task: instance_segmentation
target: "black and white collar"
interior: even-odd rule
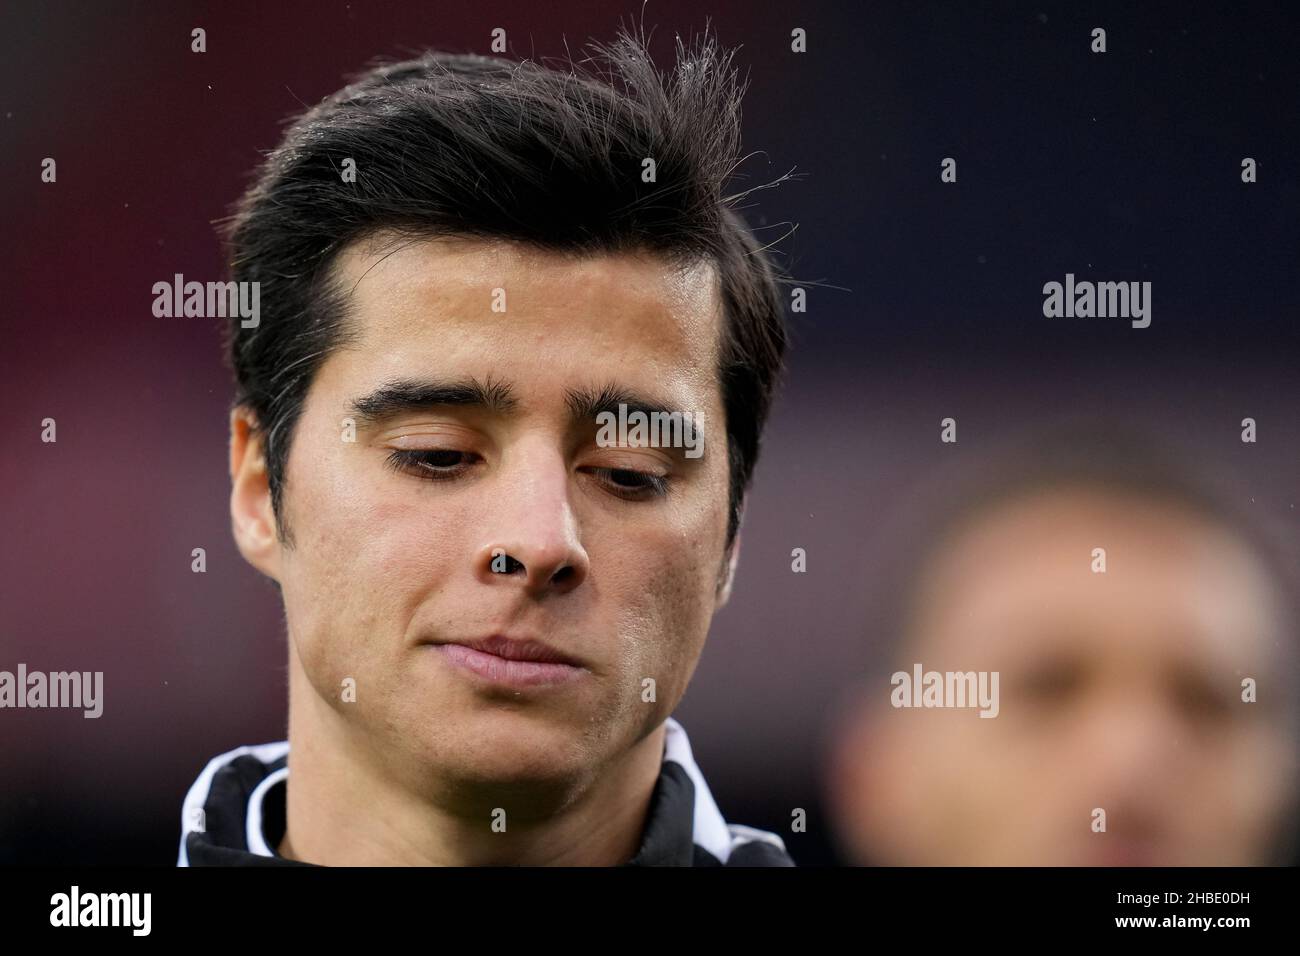
[[[247,866],[310,865],[280,857],[274,850],[285,830],[285,802],[289,747],[287,740],[255,746],[238,747],[211,760],[190,788],[184,802],[177,866]],[[726,823],[696,763],[684,728],[674,718],[668,718],[660,773],[653,792],[639,850],[626,866],[794,866],[781,838],[774,833]]]

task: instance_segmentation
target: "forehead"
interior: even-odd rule
[[[659,383],[666,389],[698,396],[715,392],[722,311],[715,268],[709,262],[680,263],[652,253],[626,252],[579,256],[501,240],[450,238],[411,240],[381,234],[350,243],[335,260],[334,277],[347,302],[351,363],[373,377],[453,369],[503,380],[544,374],[552,378],[582,375]]]
[[[1267,569],[1234,532],[1175,504],[1084,490],[1047,492],[999,507],[978,518],[951,538],[925,574],[918,632],[1006,651],[1027,640],[1077,637],[1100,651],[1109,640],[1118,651],[1166,646],[1171,653],[1188,654],[1196,647],[1219,654],[1265,647],[1277,624],[1276,596]],[[1105,549],[1106,573],[1092,571],[1096,548]]]

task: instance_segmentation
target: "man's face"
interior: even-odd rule
[[[589,778],[665,720],[685,692],[719,601],[729,497],[725,425],[716,373],[720,315],[713,269],[675,267],[659,257],[624,254],[578,259],[495,241],[443,240],[390,245],[353,242],[336,263],[338,286],[350,295],[348,326],[357,336],[324,360],[309,390],[287,463],[284,516],[292,541],[253,560],[281,583],[292,648],[315,694],[351,739],[393,773],[446,783],[560,783]],[[690,458],[678,447],[598,447],[596,415],[574,399],[608,389],[673,410],[698,413],[707,435],[702,456]],[[580,666],[483,671],[484,658],[448,646],[495,636],[542,642]],[[454,386],[456,401],[419,408],[373,400],[413,389]],[[465,398],[466,383],[485,385],[498,399],[486,406]],[[355,702],[343,700],[348,678],[355,680]],[[347,418],[356,421],[355,442],[347,439]]]
[[[986,516],[951,542],[929,572],[909,654],[928,671],[999,671],[1000,711],[994,719],[980,718],[975,710],[882,709],[845,763],[856,768],[841,796],[859,852],[879,862],[954,865],[1239,865],[1266,862],[1291,799],[1294,742],[1287,728],[1274,597],[1266,573],[1234,535],[1169,506],[1082,491],[1029,498]],[[1243,703],[1241,680],[1256,678],[1260,701]],[[1094,573],[1093,548],[1106,549],[1106,572]],[[1106,812],[1106,833],[1093,832],[1095,808]]]

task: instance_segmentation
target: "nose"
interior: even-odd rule
[[[1186,727],[1181,726],[1176,716],[1161,698],[1148,687],[1125,687],[1125,694],[1100,695],[1087,714],[1082,763],[1087,766],[1094,786],[1107,792],[1122,793],[1133,791],[1151,794],[1156,782],[1171,776],[1173,768],[1186,762],[1190,753]]]
[[[491,488],[489,531],[484,535],[474,557],[476,577],[487,585],[521,587],[532,597],[568,593],[581,585],[589,571],[589,559],[580,539],[578,524],[571,503],[567,466],[560,455],[542,451],[520,455],[510,473],[501,473]]]

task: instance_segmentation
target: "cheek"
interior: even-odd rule
[[[890,764],[882,769],[881,785],[889,795],[887,803],[891,811],[885,827],[899,829],[898,837],[910,853],[937,854],[943,864],[982,864],[1016,848],[1023,848],[1030,833],[1036,840],[1044,835],[1045,820],[1058,806],[1044,783],[1042,767],[1035,769],[1023,746],[998,725],[1006,716],[986,721],[966,711],[899,711],[891,718],[900,722],[898,742],[890,751]]]
[[[1221,820],[1236,819],[1236,832],[1249,834],[1264,843],[1282,827],[1295,799],[1295,741],[1292,737],[1255,727],[1241,728],[1226,736],[1217,753],[1203,757],[1198,768],[1201,778],[1198,785],[1205,798],[1194,806],[1204,817]],[[1235,835],[1233,827],[1219,827],[1231,835]],[[1205,821],[1197,819],[1194,825],[1205,826]]]
[[[391,477],[362,476],[359,449],[306,442],[295,448],[288,472],[285,497],[295,546],[284,553],[282,588],[290,632],[306,673],[327,699],[345,676],[362,680],[391,656],[400,652],[408,634],[413,608],[430,594],[431,586],[447,578],[454,514],[442,511],[435,529],[427,513],[417,513],[419,496],[393,494]]]
[[[633,668],[637,688],[644,677],[655,678],[657,702],[673,707],[684,693],[704,645],[712,617],[718,565],[721,561],[720,542],[665,528],[638,534],[636,548],[627,547],[607,564],[618,581],[616,594],[610,594],[621,621],[617,629],[623,637],[627,663]]]

